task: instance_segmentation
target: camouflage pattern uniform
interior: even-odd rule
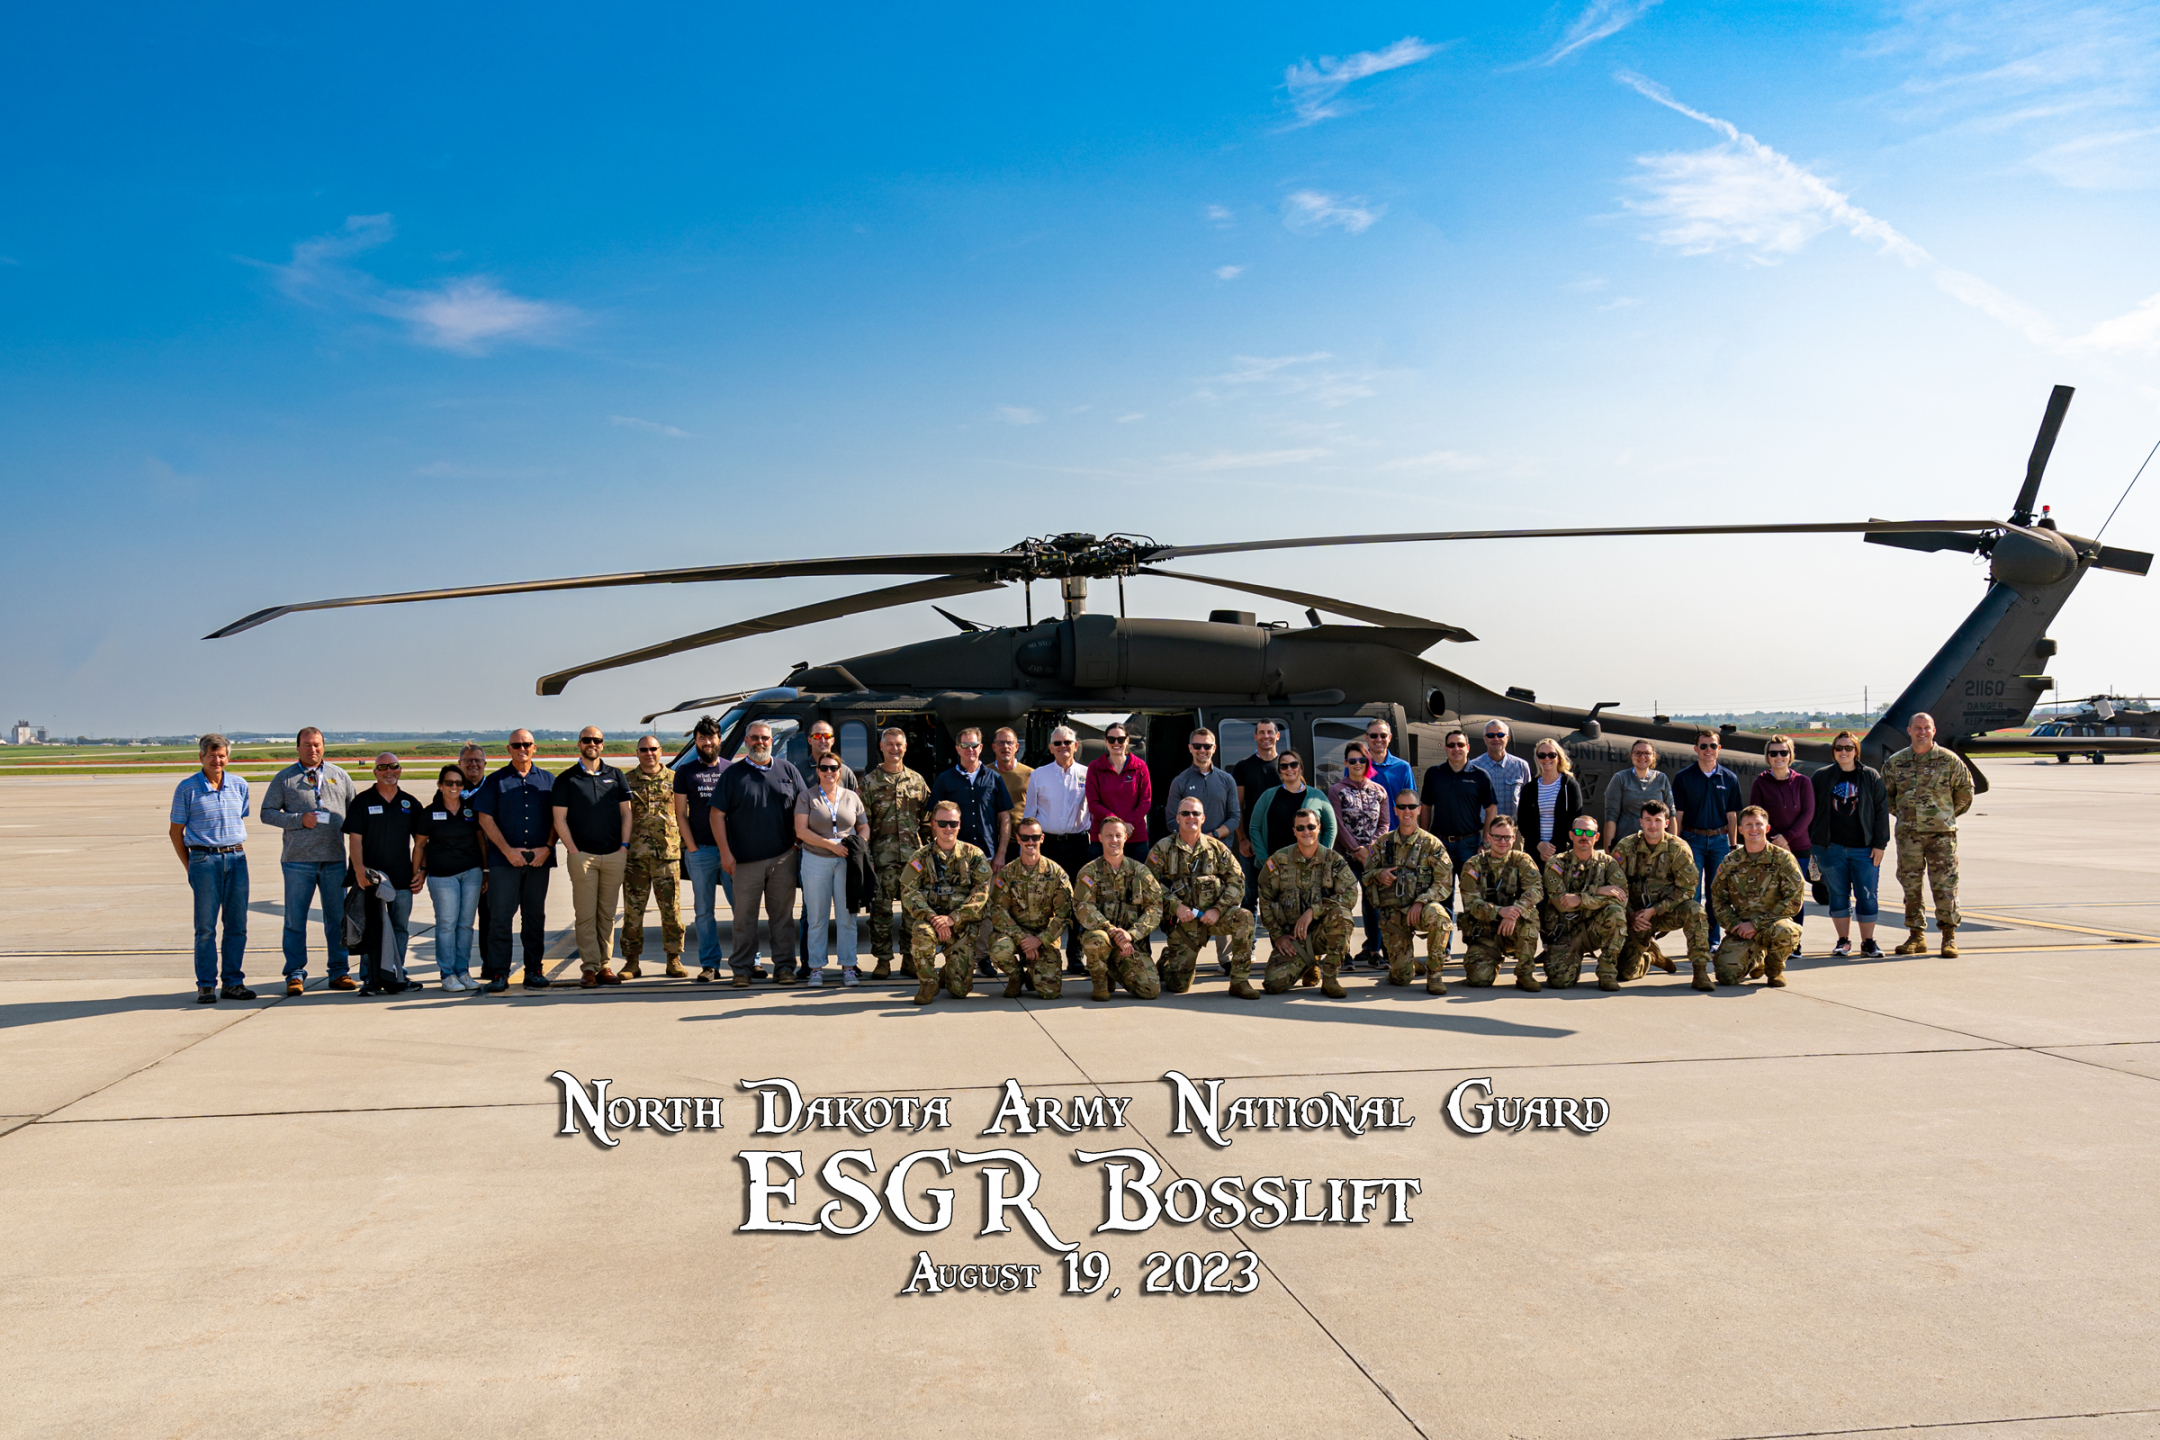
[[[1146,858],[1164,893],[1162,924],[1166,932],[1166,949],[1161,965],[1162,986],[1174,994],[1188,991],[1201,948],[1210,937],[1216,939],[1219,953],[1226,956],[1231,981],[1249,980],[1255,928],[1254,915],[1242,908],[1244,877],[1237,855],[1219,839],[1204,833],[1193,846],[1186,846],[1174,833],[1155,843]],[[1180,922],[1175,917],[1179,902],[1196,912],[1193,919]],[[1210,908],[1219,908],[1219,920],[1211,927],[1198,918]]]
[[[1654,849],[1639,832],[1617,841],[1611,854],[1625,875],[1629,898],[1623,925],[1625,938],[1617,979],[1628,982],[1642,977],[1659,938],[1678,929],[1685,935],[1689,962],[1700,967],[1706,981],[1710,960],[1707,913],[1694,897],[1700,874],[1687,843],[1669,835]],[[1633,912],[1647,908],[1655,912],[1648,932],[1632,929]]]
[[[1367,910],[1378,915],[1381,937],[1388,964],[1388,983],[1399,986],[1411,984],[1419,970],[1429,970],[1428,990],[1443,994],[1439,972],[1448,950],[1453,927],[1448,906],[1455,887],[1454,869],[1443,842],[1430,832],[1422,830],[1407,839],[1397,830],[1379,837],[1364,880]],[[1419,934],[1426,939],[1428,958],[1423,964],[1415,960],[1414,941]],[[1375,878],[1379,871],[1395,870],[1394,883],[1382,891]],[[1420,922],[1414,929],[1406,917],[1413,905],[1423,905]]]
[[[1032,871],[1016,860],[997,872],[991,885],[988,915],[993,932],[989,956],[997,971],[1013,978],[1025,964],[1028,979],[1040,999],[1055,1000],[1061,994],[1063,958],[1059,943],[1073,913],[1073,887],[1062,867],[1052,861],[1040,858]],[[1027,962],[1019,941],[1027,934],[1041,941],[1035,961]]]
[[[1075,883],[1074,917],[1081,928],[1082,955],[1091,978],[1101,983],[1106,978],[1124,986],[1135,997],[1149,1001],[1159,996],[1161,979],[1148,945],[1163,913],[1163,894],[1154,873],[1146,863],[1128,853],[1115,871],[1099,856],[1082,867]],[[1125,929],[1133,939],[1133,955],[1129,958],[1117,957],[1109,932],[1112,927]]]
[[[1724,933],[1715,955],[1716,983],[1736,986],[1746,979],[1754,965],[1760,961],[1771,985],[1781,985],[1786,960],[1801,941],[1801,929],[1797,921],[1807,887],[1796,860],[1787,850],[1768,845],[1755,854],[1736,847],[1720,865],[1712,883],[1712,904]],[[1754,939],[1743,939],[1732,933],[1734,925],[1751,921],[1756,931]]]
[[[1259,918],[1271,940],[1271,953],[1264,971],[1263,989],[1272,995],[1287,992],[1308,969],[1318,966],[1325,980],[1335,980],[1348,950],[1352,914],[1361,886],[1345,857],[1337,850],[1321,849],[1308,861],[1294,844],[1277,851],[1261,866]],[[1293,932],[1300,915],[1308,909],[1315,913],[1304,940],[1294,939]]]
[[[1881,768],[1889,807],[1895,818],[1896,875],[1904,894],[1905,925],[1913,932],[1926,929],[1921,883],[1924,875],[1932,888],[1938,927],[1947,931],[1958,926],[1956,833],[1957,819],[1973,804],[1974,790],[1970,770],[1957,754],[1938,744],[1923,757],[1907,747],[1889,758]]]
[[[620,949],[626,974],[638,974],[644,935],[644,916],[649,896],[658,901],[665,954],[672,971],[679,970],[685,934],[677,903],[677,873],[681,858],[680,837],[673,810],[674,771],[663,765],[657,774],[647,777],[640,768],[630,768],[626,776],[632,799],[632,830],[624,872],[624,923]]]
[[[1598,957],[1597,973],[1601,988],[1617,988],[1618,962],[1625,940],[1626,908],[1622,900],[1595,892],[1607,886],[1628,890],[1626,873],[1609,853],[1594,849],[1589,859],[1578,858],[1571,844],[1545,864],[1542,880],[1545,898],[1539,913],[1545,951],[1543,958],[1546,983],[1562,989],[1577,984],[1585,952],[1594,950]],[[1564,893],[1581,896],[1580,906],[1571,910],[1561,909],[1553,901]]]
[[[948,855],[933,844],[921,847],[901,869],[900,892],[902,910],[910,925],[910,958],[915,978],[925,985],[940,981],[958,998],[972,991],[974,930],[988,906],[992,871],[983,850],[960,841]],[[940,942],[930,920],[941,915],[952,918],[952,939]],[[941,975],[936,959],[941,948],[945,951],[946,962]]]
[[[871,952],[881,969],[897,960],[898,953],[891,912],[901,898],[902,870],[921,848],[930,843],[928,782],[917,772],[903,765],[896,777],[879,765],[860,773],[857,784],[870,830],[869,846],[877,880],[877,892],[868,909]]]
[[[1501,855],[1488,848],[1480,851],[1463,868],[1459,887],[1464,918],[1466,983],[1476,988],[1494,985],[1502,956],[1515,956],[1515,976],[1518,987],[1535,990],[1540,987],[1532,972],[1539,940],[1537,912],[1545,890],[1537,861],[1518,848]],[[1501,910],[1512,905],[1522,909],[1511,936],[1500,935]]]

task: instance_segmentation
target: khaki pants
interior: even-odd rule
[[[629,852],[619,849],[610,855],[595,856],[581,851],[568,855],[567,868],[572,888],[575,933],[583,972],[590,975],[610,966],[618,905]]]

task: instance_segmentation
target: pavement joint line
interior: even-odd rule
[[[2160,936],[2055,922],[2024,919],[2011,915],[1974,910],[1965,912],[1979,919],[2031,928],[2067,931],[2101,936],[2130,938],[2160,943]]]
[[[1235,1227],[1231,1233],[1237,1236],[1274,1281],[1315,1326],[1364,1377],[1422,1440],[1431,1440],[1430,1436],[1393,1393],[1347,1345],[1327,1326],[1244,1232],[1243,1227]],[[1041,1032],[1098,1094],[1108,1096],[1101,1083],[1097,1082],[1042,1021],[1038,1012],[1027,1004],[1024,994],[1017,1003],[1022,1013],[1027,1014]],[[1131,1127],[1168,1172],[1180,1179],[1189,1178],[1142,1127],[1136,1124]]]
[[[1999,1048],[2038,1054],[2104,1071],[2108,1073],[2159,1082],[2160,1077],[2129,1071],[2073,1056],[2058,1053],[2059,1049],[2078,1048],[2069,1044],[2050,1048],[2044,1045],[2020,1045],[1949,1026],[1905,1016],[1899,1016],[1822,996],[1803,993],[1801,997],[1821,1003],[1875,1015],[1988,1042]],[[2111,1042],[2116,1043],[2150,1043],[2146,1042]]]
[[[2106,1418],[2160,1414],[2160,1406],[2115,1410],[2105,1410],[2042,1415],[1997,1417],[1963,1421],[1915,1422],[1879,1426],[1822,1430],[1771,1432],[1720,1437],[1720,1440],[1813,1440],[1817,1437],[1867,1436],[1965,1428],[1986,1425],[2024,1424],[2073,1419]]]

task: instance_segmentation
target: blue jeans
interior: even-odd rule
[[[1708,942],[1713,949],[1719,943],[1721,932],[1711,901],[1711,885],[1718,867],[1732,848],[1724,831],[1706,836],[1683,832],[1682,837],[1689,847],[1700,874],[1698,898],[1703,905],[1708,921]]]
[[[319,894],[325,935],[327,975],[333,978],[345,975],[350,965],[343,935],[345,861],[328,862],[283,862],[281,866],[284,884],[283,973],[286,978],[305,978],[307,968],[306,931],[309,908]]]
[[[435,913],[434,942],[439,977],[467,976],[474,942],[475,923],[485,870],[476,865],[471,869],[446,877],[430,875],[426,882]]]
[[[833,914],[841,968],[856,967],[858,955],[856,916],[846,905],[846,860],[842,857],[817,854],[806,847],[801,853],[800,880],[803,897],[803,923],[807,928],[808,947],[803,951],[805,972],[821,971],[825,965],[827,915]]]
[[[249,876],[244,852],[191,854],[186,872],[193,896],[195,974],[198,988],[214,988],[219,982],[220,949],[217,932],[221,911],[224,929],[222,951],[222,983],[229,986],[242,985],[246,939]]]
[[[1871,860],[1869,849],[1830,844],[1815,849],[1816,864],[1826,886],[1829,898],[1829,913],[1833,918],[1844,919],[1854,914],[1862,924],[1875,923],[1878,912],[1877,890],[1879,879],[1879,865]]]
[[[723,872],[718,846],[699,846],[686,856],[694,899],[694,927],[700,968],[718,970],[723,960],[718,933],[715,899],[717,890],[725,894],[732,910],[733,901],[732,878]]]

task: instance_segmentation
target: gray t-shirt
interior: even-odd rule
[[[342,827],[357,790],[349,776],[338,766],[326,760],[312,772],[296,762],[277,773],[266,787],[258,813],[263,822],[283,830],[281,861],[287,863],[339,863],[347,859]],[[304,817],[312,811],[318,815],[317,825],[308,828]]]
[[[1613,841],[1640,832],[1640,809],[1646,801],[1657,800],[1666,805],[1669,813],[1673,811],[1675,800],[1670,777],[1662,771],[1654,771],[1648,781],[1639,780],[1633,767],[1619,771],[1609,779],[1604,798],[1604,820],[1616,826]]]
[[[834,800],[828,801],[820,787],[813,785],[797,797],[794,809],[796,815],[810,817],[810,832],[822,839],[842,840],[865,820],[865,811],[859,795],[853,790],[841,787]]]

